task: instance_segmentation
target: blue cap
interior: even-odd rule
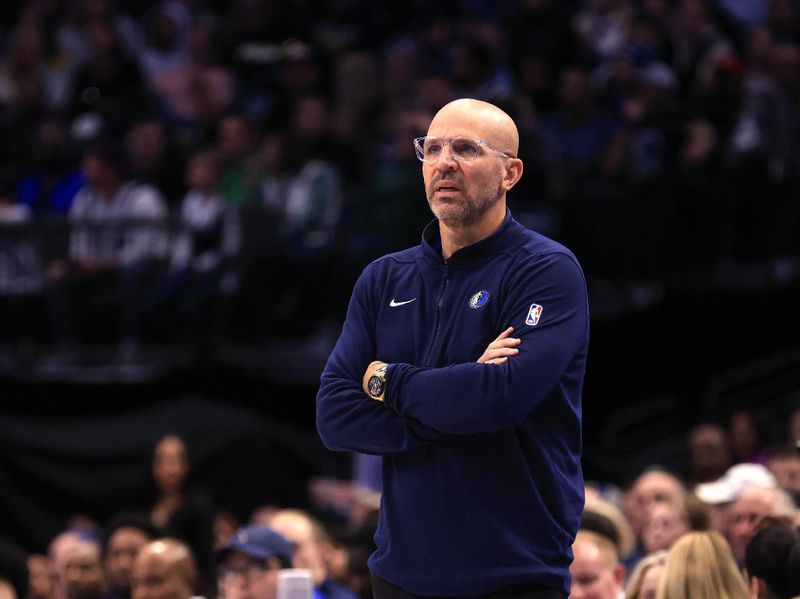
[[[281,535],[269,527],[262,525],[249,525],[239,529],[232,538],[226,547],[220,551],[219,558],[223,559],[232,551],[238,551],[254,558],[265,560],[274,557],[282,558],[289,563],[292,559],[293,546]]]

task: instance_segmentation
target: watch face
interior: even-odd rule
[[[371,396],[375,397],[379,397],[383,392],[384,386],[384,382],[382,378],[376,375],[372,375],[368,381],[368,389]]]

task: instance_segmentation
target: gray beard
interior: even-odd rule
[[[432,212],[440,221],[450,228],[461,228],[470,226],[481,220],[488,210],[498,202],[502,196],[502,189],[498,188],[491,192],[488,187],[480,190],[477,197],[469,194],[465,195],[465,201],[461,204],[436,207],[433,201],[433,194],[432,189],[427,195],[427,199]]]

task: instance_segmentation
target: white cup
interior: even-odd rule
[[[283,569],[278,572],[277,593],[277,599],[312,599],[313,595],[313,581],[310,569]]]

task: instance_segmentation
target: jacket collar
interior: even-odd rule
[[[514,238],[512,232],[522,227],[512,217],[510,210],[506,207],[506,214],[503,221],[496,231],[484,239],[460,249],[450,256],[446,263],[452,268],[464,267],[483,262],[512,246]],[[424,261],[432,266],[440,267],[444,265],[441,252],[441,242],[438,218],[430,222],[423,231],[421,248]]]

